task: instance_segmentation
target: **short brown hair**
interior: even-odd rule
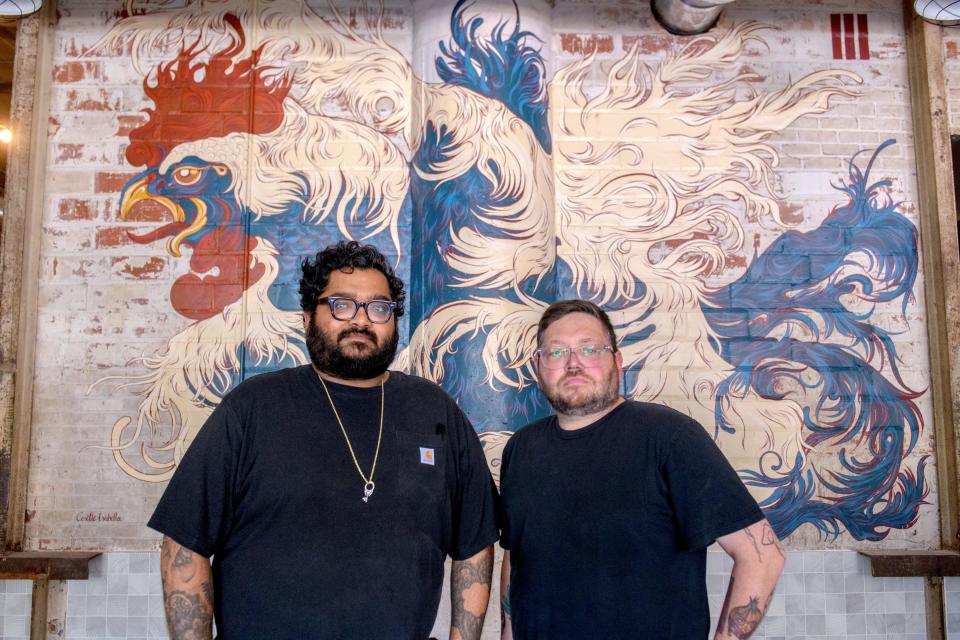
[[[584,313],[598,319],[607,331],[614,352],[618,351],[617,338],[612,323],[606,312],[597,305],[590,301],[578,299],[558,301],[552,304],[545,310],[538,323],[537,336],[537,347],[541,346],[542,335],[549,326],[561,318],[572,313]]]

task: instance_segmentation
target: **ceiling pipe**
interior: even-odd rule
[[[729,4],[735,0],[650,0],[654,16],[657,20],[666,30],[675,35],[695,35],[703,33],[709,30],[716,24],[724,5]]]

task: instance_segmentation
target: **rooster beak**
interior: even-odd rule
[[[196,198],[191,198],[190,200],[196,208],[196,216],[194,222],[186,229],[182,231],[175,237],[170,239],[167,246],[169,253],[176,257],[181,257],[180,247],[183,241],[195,233],[203,229],[207,221],[207,207],[203,200]],[[181,217],[179,221],[183,220],[183,212],[178,205]]]
[[[148,189],[147,177],[145,176],[133,183],[127,186],[122,195],[121,202],[120,219],[125,220],[135,205],[142,201],[151,200],[159,204],[171,212],[175,221],[182,223],[185,219],[185,214],[181,207],[166,197],[157,195],[151,194]]]

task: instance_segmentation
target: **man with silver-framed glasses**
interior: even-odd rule
[[[171,640],[210,638],[214,616],[219,637],[227,639],[369,639],[426,640],[435,620],[441,592],[445,556],[451,555],[451,639],[478,640],[489,597],[494,542],[498,537],[494,507],[495,491],[477,434],[449,396],[433,383],[389,369],[398,345],[397,318],[403,314],[404,286],[379,250],[351,241],[330,246],[304,262],[300,290],[306,344],[312,364],[254,376],[226,395],[190,445],[148,525],[164,534],[160,568]]]
[[[703,427],[685,415],[664,406],[625,400],[621,395],[622,357],[611,320],[597,305],[580,299],[552,303],[539,320],[535,364],[540,387],[556,414],[521,428],[508,442],[503,452],[501,472],[503,570],[501,575],[502,639],[528,640],[635,639],[704,639],[710,631],[705,576],[706,548],[716,540],[735,562],[715,638],[749,638],[763,617],[784,562],[783,548],[757,505]]]

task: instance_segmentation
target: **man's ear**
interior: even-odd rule
[[[304,331],[306,334],[306,330],[310,323],[311,316],[312,314],[304,309],[303,313],[304,325]]]

